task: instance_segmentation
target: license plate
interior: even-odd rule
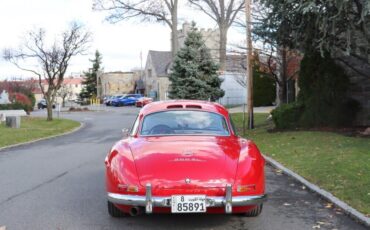
[[[171,212],[174,213],[199,213],[206,212],[206,196],[204,195],[174,195],[173,197],[172,195],[171,206]]]

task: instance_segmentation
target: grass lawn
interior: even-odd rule
[[[64,133],[77,127],[81,124],[75,121],[63,119],[55,119],[50,122],[46,121],[46,118],[22,117],[21,120],[21,129],[14,129],[6,127],[4,123],[0,124],[0,147],[16,144],[33,140],[54,135]]]
[[[366,215],[370,215],[370,138],[349,137],[334,133],[313,131],[295,131],[270,133],[266,130],[272,127],[272,123],[266,121],[268,114],[255,114],[255,118],[256,130],[247,131],[246,137],[253,140],[264,154],[268,155],[312,182],[329,191],[339,198]],[[242,114],[233,114],[232,116],[240,135],[242,133]]]

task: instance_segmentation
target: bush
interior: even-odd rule
[[[348,96],[348,90],[350,82],[348,77],[343,69],[335,63],[335,62],[328,54],[323,57],[317,52],[307,53],[302,61],[299,82],[300,92],[298,97],[298,101],[305,105],[305,109],[300,120],[300,125],[304,127],[341,126],[351,124],[360,108],[359,104]]]
[[[12,93],[10,96],[10,100],[14,102],[13,103],[7,105],[9,110],[14,109],[23,109],[27,112],[29,112],[33,110],[31,99],[30,101],[29,97],[22,93]]]
[[[253,90],[254,106],[268,106],[272,105],[275,100],[276,96],[275,81],[267,76],[262,74],[256,73],[254,73],[253,88],[254,86]]]
[[[32,108],[34,108],[36,104],[36,101],[35,94],[31,92],[30,92],[26,94],[25,95],[30,99]]]
[[[287,104],[283,104],[275,109],[271,112],[273,120],[277,129],[290,129],[295,128],[299,126],[299,122],[301,118],[303,112],[304,106],[301,104],[297,102],[293,103]]]
[[[0,110],[19,110],[23,109],[24,110],[28,113],[30,110],[30,109],[29,105],[27,105],[17,102],[10,104],[0,104]]]

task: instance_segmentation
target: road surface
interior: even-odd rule
[[[114,142],[121,138],[121,129],[130,127],[139,109],[131,107],[122,108],[112,108],[99,112],[61,113],[63,117],[74,119],[85,123],[85,127],[77,132],[70,135],[11,149],[0,151],[0,228],[5,225],[7,230],[42,229],[175,229],[257,229],[263,230],[274,229],[341,229],[364,230],[365,228],[329,205],[286,176],[271,168],[266,167],[268,201],[264,207],[263,213],[258,218],[251,218],[229,215],[170,215],[162,214],[120,218],[112,218],[107,214],[104,178],[104,157]],[[44,111],[35,113],[35,115],[44,115]]]

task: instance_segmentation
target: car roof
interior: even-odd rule
[[[141,109],[140,114],[140,115],[145,115],[161,111],[172,110],[196,110],[212,112],[221,114],[226,117],[228,117],[228,112],[226,108],[221,105],[217,103],[205,101],[195,100],[169,100],[167,101],[161,101],[155,102],[148,104]]]

